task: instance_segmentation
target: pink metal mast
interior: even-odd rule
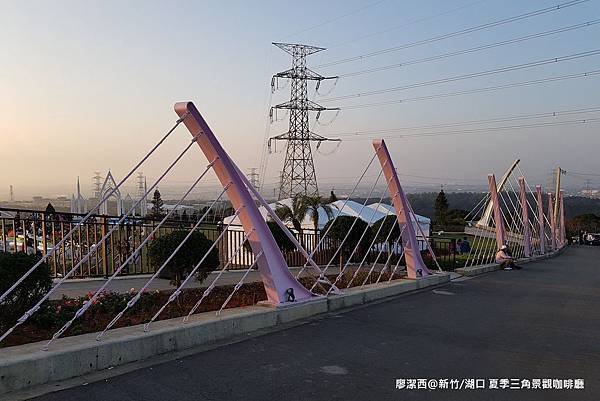
[[[556,221],[553,204],[552,199],[552,193],[548,192],[548,213],[551,217],[550,224],[551,238],[552,250],[555,251],[557,250],[556,231]]]
[[[240,210],[239,217],[254,255],[261,255],[257,262],[259,272],[263,281],[269,302],[275,305],[291,302],[293,297],[296,301],[302,301],[310,299],[315,296],[297,281],[290,272],[281,252],[269,230],[246,186],[240,177],[235,165],[224,150],[203,118],[192,102],[180,102],[175,104],[175,112],[181,117],[186,116],[184,123],[209,161],[214,161],[213,168],[221,184],[228,187],[226,193],[235,210]]]
[[[565,221],[564,200],[564,192],[562,189],[559,193],[559,205],[560,209],[559,213],[560,223],[560,243],[561,247],[565,245],[566,243],[566,232]]]
[[[528,205],[526,195],[525,184],[525,180],[523,176],[518,178],[519,187],[520,191],[519,190],[522,217],[523,227],[523,235],[524,257],[528,258],[531,257],[531,233],[529,223],[528,209]]]
[[[402,243],[406,261],[408,277],[414,279],[427,276],[432,274],[428,269],[422,259],[411,217],[409,202],[405,195],[401,186],[389,152],[383,139],[379,140],[374,140],[373,144],[387,182],[390,196],[395,209],[398,222],[400,226],[404,228],[404,232],[402,236]]]
[[[491,200],[493,207],[493,213],[495,225],[495,232],[497,245],[497,249],[499,249],[506,243],[505,238],[505,231],[501,213],[501,208],[499,203],[498,196],[497,187],[495,177],[493,174],[488,174],[488,180]]]
[[[537,209],[537,216],[539,228],[540,254],[546,254],[545,245],[546,244],[545,237],[545,220],[543,208],[542,197],[542,189],[540,185],[536,185]]]

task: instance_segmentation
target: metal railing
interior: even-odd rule
[[[119,221],[119,217],[94,215],[85,222],[49,257],[47,262],[54,277],[62,277],[85,256],[85,260],[72,278],[106,277],[112,274],[153,231],[158,222],[149,218],[129,217],[114,230],[102,244],[96,245]],[[74,228],[83,216],[76,214],[58,212],[53,214],[32,210],[0,208],[0,252],[24,252],[44,255],[70,231]],[[244,240],[244,233],[241,226],[230,226],[228,232],[222,236],[216,247],[219,255],[219,268],[231,258],[230,269],[246,269],[254,263],[254,256],[249,246],[244,246],[236,253]],[[123,268],[121,275],[153,274],[156,269],[148,255],[152,240],[175,230],[189,230],[194,222],[173,219],[161,226],[150,240],[141,249],[129,264]],[[314,251],[313,258],[318,265],[326,265],[331,260],[339,246],[339,241],[327,237],[314,252],[320,238],[320,232],[306,228],[302,234],[294,233],[309,254]],[[454,239],[436,237],[427,239],[432,247],[442,268],[449,270],[459,267],[456,260],[456,244]],[[367,254],[366,263],[372,263],[380,252],[382,244],[376,244],[375,248],[359,250],[350,262],[357,263]],[[198,228],[209,240],[215,241],[223,230],[219,223],[205,223]],[[305,257],[298,251],[281,251],[289,267],[305,264]],[[400,245],[393,249],[390,245],[380,256],[378,262],[383,263],[392,251],[390,260],[395,263],[402,252]],[[427,266],[436,267],[422,238],[418,240]],[[342,252],[333,263],[345,263],[346,254]]]

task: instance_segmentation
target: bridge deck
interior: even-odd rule
[[[484,400],[597,400],[600,395],[600,248],[572,247],[556,259],[530,264],[520,271],[500,271],[464,281],[456,281],[448,286],[323,318],[311,319],[296,327],[264,335],[179,359],[44,396],[41,400],[231,400],[235,399],[254,400],[284,399],[289,400],[325,399],[330,400]],[[457,391],[395,390],[395,378],[585,378],[585,390],[493,390]]]

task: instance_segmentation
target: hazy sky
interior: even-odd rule
[[[16,198],[72,193],[79,174],[85,194],[90,194],[92,172],[110,169],[119,180],[174,122],[173,102],[192,99],[228,152],[243,170],[259,167],[265,135],[274,136],[287,130],[287,121],[268,125],[268,105],[283,102],[289,97],[289,86],[270,96],[270,76],[291,66],[289,56],[270,44],[274,41],[300,42],[329,48],[309,58],[309,65],[314,66],[449,33],[561,3],[560,0],[502,1],[498,0],[422,1],[223,1],[0,1],[0,142],[3,168],[0,177],[0,200],[8,197],[8,185],[13,184]],[[324,102],[328,98],[402,86],[600,49],[600,24],[455,57],[339,79],[331,94],[314,98],[326,106],[342,106],[341,114],[328,126],[314,125],[313,131],[326,135],[449,123],[586,108],[600,107],[600,75],[516,88],[373,107],[343,110],[344,106],[427,96],[585,72],[600,69],[600,55],[596,55],[493,75],[351,99]],[[501,173],[514,158],[520,157],[531,182],[546,184],[550,170],[558,164],[567,170],[600,173],[598,122],[526,129],[478,131],[473,134],[389,139],[389,146],[405,184],[484,183],[487,172]],[[600,2],[591,1],[557,11],[440,41],[316,70],[322,74],[339,75],[442,54],[584,23],[600,18]],[[327,193],[331,186],[346,187],[361,171],[373,153],[369,135],[359,141],[346,139],[333,154],[314,154],[321,189]],[[176,132],[154,160],[142,169],[152,181],[190,140],[185,127]],[[171,184],[185,184],[197,176],[207,163],[199,149],[192,149],[180,169],[169,178]],[[598,118],[599,112],[458,128],[465,129]],[[283,152],[269,155],[265,186],[273,186],[283,163]],[[435,128],[403,131],[413,133],[449,131],[457,128]],[[319,151],[329,153],[335,146],[327,143]],[[328,92],[332,83],[324,83],[320,92]],[[332,114],[322,116],[323,123],[331,119]]]

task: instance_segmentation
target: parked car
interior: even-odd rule
[[[593,245],[600,246],[600,233],[587,233],[584,239],[586,245]]]

